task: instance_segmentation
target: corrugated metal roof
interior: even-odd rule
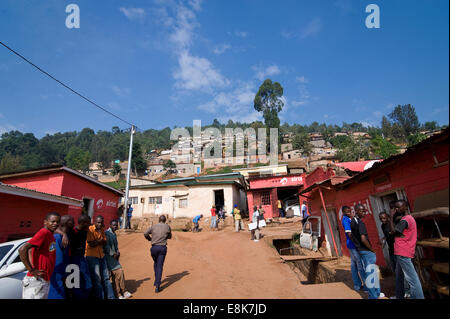
[[[0,190],[2,189],[1,188],[14,190],[20,194],[17,195],[28,197],[30,197],[29,194],[34,194],[52,198],[57,199],[60,201],[67,201],[67,204],[71,205],[82,206],[83,201],[74,198],[46,193],[30,189],[17,186],[13,185],[5,184],[0,182]],[[46,200],[43,197],[42,200]]]

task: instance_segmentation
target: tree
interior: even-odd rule
[[[147,169],[147,164],[143,157],[142,149],[140,143],[136,142],[133,143],[132,160],[131,167],[134,168],[135,172],[136,175],[141,174]]]
[[[19,171],[23,169],[22,161],[24,160],[19,156],[17,154],[16,156],[11,154],[12,153],[6,153],[2,158],[0,161],[0,174],[4,174]]]
[[[310,143],[310,138],[308,134],[309,133],[299,133],[301,134],[296,134],[293,139],[292,142],[293,149],[297,150],[302,150],[302,154],[308,156],[312,153],[312,147]]]
[[[377,137],[371,140],[371,145],[373,153],[378,157],[385,159],[391,156],[399,153],[399,148],[384,138],[380,136],[377,136]]]
[[[412,146],[426,139],[428,137],[425,134],[417,133],[410,135],[407,138],[408,142],[408,146]]]
[[[73,147],[68,153],[65,159],[68,167],[73,169],[78,170],[85,172],[89,171],[89,165],[91,157],[91,155],[89,151],[85,151],[78,147]]]
[[[263,113],[265,124],[267,129],[274,128],[279,128],[280,122],[278,117],[278,113],[283,109],[284,103],[282,98],[283,94],[283,87],[277,82],[273,82],[269,79],[266,79],[260,87],[254,99],[254,107],[256,111]]]
[[[110,171],[113,176],[120,175],[122,170],[121,166],[117,163],[114,163],[114,164],[111,171]]]
[[[171,160],[170,159],[166,162],[165,162],[163,166],[165,169],[176,168],[176,164]]]
[[[409,135],[417,133],[419,131],[420,127],[419,121],[414,107],[409,104],[405,105],[398,105],[388,116],[393,120],[394,124],[398,124],[401,130],[401,134],[404,141],[406,141]]]
[[[429,122],[425,122],[423,125],[423,129],[430,131],[433,131],[438,129],[439,127],[438,123],[436,121],[433,121]]]

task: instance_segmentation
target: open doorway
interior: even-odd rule
[[[278,200],[282,201],[281,202],[282,208],[284,212],[286,217],[300,216],[300,207],[298,195],[298,189],[297,187],[291,188],[285,187],[283,188],[277,188],[277,194]]]
[[[87,214],[92,220],[94,213],[94,199],[85,197],[83,199],[83,210],[82,208],[83,214]]]
[[[214,190],[214,204],[216,208],[216,211],[218,211],[222,208],[224,207],[224,190],[222,189],[220,190]]]
[[[394,190],[370,196],[370,200],[373,211],[373,217],[377,227],[380,241],[384,236],[381,226],[381,222],[379,218],[379,214],[384,211],[390,214],[390,209],[389,202],[394,201],[401,199],[405,199],[406,201],[406,196],[403,190],[399,189],[400,190]],[[390,265],[389,249],[387,244],[382,247],[384,257],[386,264]]]

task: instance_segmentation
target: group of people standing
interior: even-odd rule
[[[120,255],[115,232],[118,228],[118,220],[112,220],[109,227],[105,232],[104,218],[100,216],[95,217],[95,223],[91,226],[91,218],[83,213],[78,219],[78,225],[76,226],[72,215],[60,216],[56,211],[47,215],[44,221],[44,227],[40,230],[27,242],[19,250],[20,257],[28,271],[23,281],[23,299],[86,299],[90,298],[101,299],[124,299],[133,296],[126,289],[123,269],[119,261]],[[31,261],[29,255],[30,248],[32,256]]]
[[[384,241],[388,244],[390,255],[390,262],[396,277],[396,299],[403,299],[408,296],[413,299],[423,299],[424,297],[420,281],[416,272],[412,261],[414,257],[417,238],[417,229],[415,220],[408,212],[408,203],[404,200],[398,200],[390,203],[391,210],[389,214],[385,212],[380,212],[380,219],[384,236]],[[369,299],[374,299],[383,298],[384,294],[380,290],[380,285],[376,263],[376,256],[375,251],[370,241],[366,226],[363,219],[367,213],[367,209],[361,204],[355,205],[355,214],[353,214],[350,207],[346,206],[342,207],[343,216],[342,223],[346,236],[347,241],[346,243],[350,253],[351,263],[351,270],[354,287],[356,291],[362,290],[368,293]],[[405,294],[405,285],[409,293]]]

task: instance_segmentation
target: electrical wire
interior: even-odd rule
[[[91,100],[70,87],[53,76],[44,70],[27,59],[19,53],[14,50],[1,41],[0,40],[0,44],[13,53],[35,68],[63,86],[72,92],[93,105],[105,112],[125,123],[131,126],[134,126],[136,130],[137,129],[136,125],[132,124],[116,115]]]

